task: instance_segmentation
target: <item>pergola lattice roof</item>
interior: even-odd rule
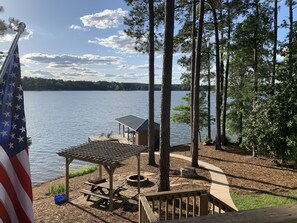
[[[66,157],[89,162],[94,163],[110,166],[116,167],[121,166],[121,162],[129,158],[142,152],[147,151],[147,147],[145,146],[138,145],[124,144],[116,142],[106,141],[94,141],[96,142],[87,143],[76,146],[71,147],[67,149],[61,151],[57,153],[60,156]]]

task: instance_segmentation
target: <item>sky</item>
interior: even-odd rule
[[[148,83],[148,55],[134,51],[134,40],[126,35],[123,31],[126,27],[123,23],[123,17],[127,15],[129,9],[123,0],[112,0],[112,1],[100,0],[0,0],[0,6],[4,6],[4,12],[0,14],[0,18],[6,20],[11,17],[18,19],[26,24],[27,28],[19,42],[19,53],[21,57],[22,72],[22,76],[49,78],[68,80],[107,81]],[[181,57],[181,53],[175,53],[173,60],[173,67],[172,84],[179,84],[181,74],[184,70],[177,64],[177,60]],[[155,62],[155,83],[160,84],[162,71],[162,52],[157,52]],[[15,34],[11,33],[0,38],[0,42],[1,50],[8,50]],[[279,16],[284,18],[285,10],[281,8]]]

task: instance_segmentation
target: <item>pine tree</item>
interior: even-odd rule
[[[155,150],[154,111],[154,55],[155,49],[159,49],[161,45],[160,39],[156,38],[155,40],[155,36],[154,27],[159,25],[161,21],[160,12],[157,7],[161,7],[160,5],[160,1],[153,0],[139,1],[125,0],[128,6],[133,7],[129,12],[129,16],[124,18],[124,22],[128,27],[125,31],[127,35],[132,37],[136,39],[135,45],[135,49],[141,52],[145,53],[149,52],[149,99],[148,103],[149,111],[149,116],[148,120],[149,124],[148,129],[148,142],[149,152],[148,165],[156,165],[154,152]],[[158,3],[156,7],[154,7],[154,2]],[[157,15],[156,17],[154,10],[158,11]],[[147,32],[149,33],[147,38]]]
[[[169,172],[170,158],[169,154],[170,144],[170,116],[171,94],[172,68],[173,50],[173,42],[174,20],[174,0],[165,0],[165,24],[164,41],[163,64],[162,78],[161,101],[160,129],[160,149],[159,180],[158,191],[166,191],[170,190],[169,177]]]

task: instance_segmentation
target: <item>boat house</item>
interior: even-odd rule
[[[119,124],[119,134],[121,134],[130,141],[134,144],[139,145],[148,145],[148,119],[144,119],[133,115],[130,115],[122,117],[116,119],[116,120]],[[155,148],[159,148],[159,136],[160,126],[158,123],[154,123],[155,146]]]

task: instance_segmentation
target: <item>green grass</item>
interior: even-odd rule
[[[72,171],[69,173],[69,177],[71,178],[84,175],[90,173],[94,172],[97,168],[97,166],[95,165],[87,165],[85,166],[84,166],[76,170]]]
[[[289,204],[293,203],[297,203],[297,190],[291,193],[279,195],[262,194],[246,195],[240,195],[235,193],[231,193],[231,196],[236,206],[239,210],[247,210],[260,208],[277,206]]]
[[[54,195],[58,194],[66,192],[65,191],[65,185],[63,184],[50,184],[48,188],[48,194],[50,195]]]

